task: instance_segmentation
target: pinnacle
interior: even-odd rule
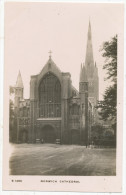
[[[80,82],[87,82],[87,80],[88,82],[87,77],[86,69],[83,62],[83,68],[81,63],[81,67],[80,78]]]
[[[19,71],[16,83],[16,86],[14,87],[23,88],[24,88],[22,79],[20,71]]]
[[[87,82],[88,80],[87,79],[87,75],[85,66],[83,66],[83,72],[82,70],[83,76],[83,82]]]

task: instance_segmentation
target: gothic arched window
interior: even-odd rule
[[[41,81],[39,87],[39,107],[40,109],[39,116],[45,118],[60,117],[61,115],[61,86],[59,80],[56,76],[49,72],[49,73],[46,74]]]

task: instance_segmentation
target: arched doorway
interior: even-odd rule
[[[47,125],[43,127],[41,133],[41,141],[43,138],[44,143],[55,143],[56,139],[55,131],[53,127],[51,125]]]

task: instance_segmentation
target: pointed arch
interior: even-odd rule
[[[43,118],[47,118],[60,117],[61,115],[61,85],[59,80],[53,73],[49,72],[48,73],[44,75],[44,76],[40,82],[39,89],[39,116]]]

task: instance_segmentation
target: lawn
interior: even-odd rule
[[[10,175],[58,175],[65,176],[69,175],[88,176],[109,176],[116,175],[116,149],[108,148],[86,148],[85,146],[67,145],[44,144],[12,144],[13,151],[10,158]]]

